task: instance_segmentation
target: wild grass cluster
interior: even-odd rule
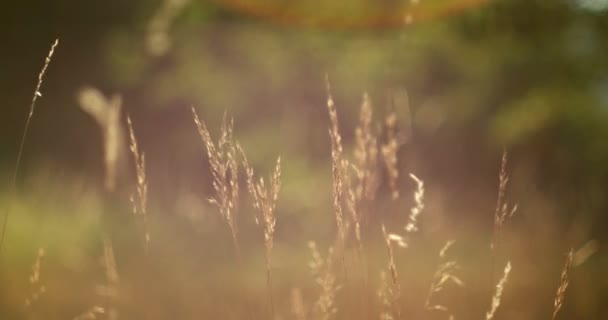
[[[503,152],[498,177],[496,210],[487,214],[492,233],[487,239],[487,255],[491,260],[490,269],[473,271],[490,276],[492,288],[472,288],[484,282],[468,283],[463,276],[462,258],[453,250],[460,240],[450,238],[442,239],[443,245],[416,249],[434,253],[421,256],[410,252],[417,246],[424,246],[425,242],[419,240],[427,205],[425,195],[433,186],[425,183],[425,177],[413,172],[404,172],[399,157],[405,143],[395,110],[388,110],[381,121],[376,121],[370,95],[363,94],[352,146],[345,146],[340,124],[340,110],[332,96],[330,76],[325,79],[329,145],[332,186],[333,225],[331,239],[309,239],[302,253],[308,255],[308,275],[275,267],[274,250],[286,236],[284,231],[280,239],[275,235],[284,222],[281,213],[282,160],[278,151],[271,171],[263,174],[248,158],[247,151],[238,141],[233,119],[226,112],[218,134],[213,134],[196,109],[192,108],[192,127],[198,131],[212,181],[212,193],[202,195],[215,210],[225,225],[221,232],[230,236],[234,253],[228,273],[235,292],[243,290],[242,295],[235,294],[233,301],[224,301],[213,314],[199,314],[199,319],[336,319],[503,319],[502,302],[512,289],[511,276],[519,272],[505,248],[505,228],[517,213],[517,205],[510,205],[508,197],[509,180],[507,151]],[[122,100],[119,95],[107,98],[95,88],[85,88],[78,94],[81,108],[96,119],[103,137],[105,177],[103,190],[107,201],[121,196],[116,186],[121,174],[121,161],[127,161],[130,152],[132,184],[128,189],[132,216],[120,218],[131,223],[125,230],[130,230],[139,243],[133,250],[139,251],[135,269],[146,275],[140,280],[135,274],[121,275],[121,259],[132,261],[116,251],[120,236],[115,230],[105,230],[102,236],[101,270],[91,304],[66,319],[162,319],[167,316],[148,311],[163,303],[162,299],[143,303],[139,307],[129,306],[129,295],[145,294],[146,288],[156,282],[163,283],[161,270],[169,264],[154,256],[162,246],[162,225],[152,226],[148,190],[150,184],[145,153],[137,139],[137,124],[121,112]],[[52,284],[45,284],[45,243],[40,243],[41,248],[35,256],[21,313],[31,319],[56,319],[36,310],[38,301],[50,294]],[[586,252],[570,250],[560,276],[554,280],[555,293],[553,306],[548,305],[552,319],[558,319],[567,297],[573,260]],[[265,279],[264,298],[251,297],[244,277],[256,255],[263,259],[265,271],[252,277]],[[407,269],[425,256],[437,265],[420,276],[429,282],[424,290],[407,282],[403,275],[419,272]],[[41,96],[41,82],[55,48],[55,42],[41,71],[23,137],[24,141],[37,97]],[[253,220],[258,236],[241,238],[240,227]],[[471,311],[462,306],[470,292],[477,292],[475,299],[464,304],[481,303]],[[0,247],[17,245],[3,242],[5,228],[11,228],[6,211]],[[244,241],[262,243],[262,251],[245,251],[255,248]],[[18,170],[24,142],[18,153],[15,177]],[[110,229],[114,224],[106,223],[102,227]],[[382,210],[390,211],[388,215],[378,213]],[[204,299],[215,294],[208,291]],[[200,273],[202,281],[209,278]],[[103,210],[114,210],[110,205]],[[404,203],[412,204],[404,209]]]

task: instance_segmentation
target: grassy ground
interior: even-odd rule
[[[71,319],[86,315],[87,310],[99,306],[96,318],[153,319],[301,319],[373,319],[381,316],[397,318],[442,319],[452,315],[459,319],[484,319],[508,260],[512,265],[495,318],[539,319],[552,317],[557,287],[565,281],[559,277],[569,249],[560,232],[576,233],[576,227],[564,229],[564,222],[549,218],[537,201],[529,207],[539,210],[521,210],[493,232],[493,208],[489,205],[481,221],[467,218],[467,211],[440,206],[442,195],[427,183],[416,232],[406,233],[403,228],[411,221],[416,183],[403,183],[400,198],[392,201],[389,187],[382,185],[362,224],[362,252],[352,228],[348,228],[344,243],[338,238],[331,186],[327,186],[322,208],[310,212],[292,211],[286,202],[278,202],[270,271],[272,275],[272,312],[266,279],[264,228],[256,224],[244,177],[239,180],[241,195],[237,212],[240,258],[235,254],[230,228],[215,207],[204,200],[215,194],[213,190],[178,201],[173,212],[162,211],[151,205],[147,211],[150,240],[147,249],[142,239],[141,217],[133,214],[126,193],[109,198],[101,186],[90,179],[50,170],[43,170],[24,182],[21,193],[2,199],[11,212],[2,261],[0,303],[3,316],[8,319]],[[568,274],[569,282],[561,317],[593,318],[599,314],[601,281],[594,278],[605,257],[595,254],[584,263],[573,265]],[[438,266],[453,260],[457,265],[448,275],[456,277],[462,284],[447,279],[441,290],[432,294],[431,305],[442,306],[430,311],[426,301]],[[391,245],[397,276],[394,283],[389,276],[382,282],[381,271],[390,276],[389,257],[381,230],[383,223],[390,232],[406,237],[408,248],[401,248],[395,240]],[[332,266],[313,274],[310,264],[314,259],[309,248],[309,241],[315,241],[322,260]],[[118,278],[113,281],[108,273],[108,244],[112,249],[112,258]],[[379,294],[389,283],[383,294],[395,294],[393,303],[384,306]],[[455,240],[454,245],[440,258],[439,253],[446,240]],[[332,300],[330,310],[320,307],[320,298]],[[495,250],[489,248],[495,238],[500,231],[500,241]],[[44,250],[39,266],[35,268],[39,247]],[[353,225],[345,204],[343,220]],[[326,275],[331,275],[335,282],[325,288]],[[331,245],[336,250],[334,256],[326,254]],[[584,256],[585,250],[579,250],[575,258]],[[40,274],[35,281],[30,280],[33,274]]]
[[[232,121],[225,115],[219,134],[211,134],[203,120],[192,110],[209,170],[207,188],[199,193],[179,187],[156,185],[131,120],[122,121],[120,96],[107,99],[92,87],[78,96],[82,107],[97,120],[103,138],[105,175],[96,179],[87,175],[45,167],[8,183],[1,199],[7,223],[0,266],[0,315],[7,319],[403,319],[479,319],[602,318],[601,293],[606,284],[601,269],[606,257],[598,252],[599,241],[587,238],[590,226],[587,220],[563,221],[557,218],[559,203],[523,187],[521,206],[515,205],[506,150],[497,165],[498,182],[495,190],[476,189],[463,180],[451,185],[459,188],[442,188],[440,181],[404,172],[399,164],[403,142],[396,114],[389,112],[381,121],[373,120],[370,99],[365,94],[351,145],[345,145],[327,78],[330,156],[325,174],[303,177],[300,163],[291,155],[281,160],[249,163],[246,149],[236,140]],[[168,204],[161,190],[174,195],[174,200]],[[40,87],[40,81],[32,99],[32,113]]]

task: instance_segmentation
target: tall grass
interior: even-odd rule
[[[208,157],[212,172],[213,178],[213,185],[216,195],[208,201],[218,207],[221,215],[230,227],[234,247],[238,258],[241,259],[240,247],[238,241],[238,230],[236,216],[236,211],[238,204],[239,197],[238,176],[238,166],[236,149],[236,145],[233,139],[233,119],[228,120],[226,113],[223,120],[220,137],[216,143],[213,141],[205,123],[200,120],[194,108],[192,108],[193,117],[200,136],[206,148]]]
[[[565,298],[566,290],[569,284],[569,273],[572,266],[573,259],[574,255],[574,251],[571,249],[567,256],[566,262],[564,264],[563,269],[561,275],[560,283],[557,289],[556,295],[554,301],[554,308],[552,316],[552,319],[555,320],[563,304]]]
[[[450,318],[454,318],[448,307],[440,303],[433,302],[434,296],[445,290],[449,284],[454,284],[460,287],[464,286],[464,282],[457,274],[459,267],[455,260],[449,260],[446,258],[447,252],[455,242],[454,240],[448,240],[439,252],[439,257],[441,261],[434,274],[425,302],[425,309],[431,311],[440,311],[446,313]]]
[[[413,308],[429,318],[439,314],[453,320],[457,313],[450,302],[441,299],[443,294],[453,291],[454,296],[462,293],[465,282],[460,274],[462,266],[453,255],[455,240],[448,240],[433,257],[436,268],[428,271],[428,289],[419,294],[421,305],[411,307],[406,299],[411,295],[404,269],[418,262],[413,254],[414,238],[421,235],[423,227],[420,223],[426,216],[426,190],[433,187],[414,174],[403,175],[398,160],[400,145],[398,120],[395,112],[389,112],[382,125],[374,122],[371,97],[363,93],[358,122],[355,128],[353,154],[346,153],[339,126],[338,110],[332,95],[330,82],[326,79],[332,185],[331,203],[335,220],[334,242],[325,250],[319,250],[318,239],[307,242],[311,256],[308,266],[312,275],[302,289],[295,287],[288,271],[276,274],[276,229],[284,222],[277,218],[277,205],[282,183],[282,164],[280,156],[266,179],[257,174],[245,151],[234,136],[234,121],[224,115],[218,139],[213,140],[207,125],[192,108],[192,116],[209,162],[213,189],[209,202],[218,210],[222,223],[227,224],[240,271],[245,271],[245,256],[256,256],[242,250],[256,247],[252,245],[240,247],[238,214],[240,189],[244,183],[253,208],[253,219],[260,229],[263,241],[268,313],[264,317],[255,311],[259,306],[256,299],[228,300],[227,304],[244,304],[248,318],[286,319],[289,311],[294,319],[345,319],[353,312],[366,319],[408,319]],[[506,150],[500,164],[497,202],[493,217],[491,210],[488,216],[493,232],[488,253],[493,258],[488,274],[495,275],[494,268],[500,259],[506,261],[500,277],[495,279],[492,292],[483,298],[490,303],[474,318],[490,320],[499,318],[502,305],[511,287],[512,258],[504,255],[502,229],[518,208],[507,203],[509,180]],[[73,319],[117,319],[124,314],[121,303],[127,298],[128,285],[123,285],[124,276],[119,274],[120,259],[128,259],[116,253],[110,237],[103,237],[103,255],[104,284],[97,287],[98,301]],[[136,180],[131,200],[145,252],[149,253],[149,247],[159,246],[161,241],[151,242],[148,208],[148,175],[144,151],[140,148],[131,119],[127,116],[128,139]],[[556,320],[564,303],[576,253],[571,250],[564,265],[554,301],[552,319]],[[387,192],[392,205],[399,206],[398,228],[388,224],[389,219],[373,218],[380,192]],[[47,285],[40,284],[40,267],[44,253],[41,249],[32,270],[31,293],[25,300],[28,308],[47,290]],[[414,187],[409,210],[401,210],[403,191],[401,177],[409,177]],[[80,97],[84,108],[92,106],[91,97],[99,96],[98,91],[89,91]],[[380,263],[373,260],[378,241],[386,252]],[[39,78],[40,83],[55,47],[55,42]],[[352,242],[357,259],[346,259]],[[285,293],[286,286],[291,286],[291,295],[287,299],[275,292]],[[115,184],[114,177],[103,181],[106,188]],[[117,170],[106,167],[106,174],[115,175]],[[32,116],[36,93],[25,131]],[[357,269],[363,274],[363,280],[357,277]],[[104,100],[103,105],[112,104]]]
[[[511,263],[507,262],[506,266],[505,266],[503,275],[497,284],[492,298],[492,302],[490,308],[486,314],[486,320],[490,320],[493,319],[497,311],[497,310],[501,303],[501,300],[506,284],[508,280],[511,269]]]
[[[240,145],[237,144],[237,148],[240,152],[242,159],[243,166],[246,172],[247,178],[247,187],[250,195],[253,201],[253,205],[256,211],[256,215],[255,220],[257,225],[262,225],[263,229],[265,252],[266,271],[269,301],[269,305],[271,318],[274,318],[274,302],[272,290],[272,278],[271,274],[272,264],[272,252],[276,222],[275,211],[281,184],[280,175],[281,177],[281,165],[280,156],[277,160],[275,168],[269,179],[268,188],[266,185],[262,176],[256,183],[254,176],[254,171],[247,159],[245,152]]]
[[[17,179],[21,163],[22,156],[30,124],[34,114],[37,99],[42,96],[41,89],[44,77],[48,68],[55,50],[59,42],[57,38],[52,45],[48,54],[45,60],[42,68],[38,76],[38,80],[32,98],[28,114],[20,141],[15,163],[15,166],[9,184],[9,194],[12,195],[16,186]],[[3,248],[6,229],[10,212],[10,208],[7,207],[2,219],[2,225],[0,231],[0,254]]]
[[[133,157],[136,175],[136,193],[131,195],[130,200],[133,207],[133,213],[137,216],[141,218],[141,226],[143,237],[143,244],[147,252],[150,240],[150,236],[148,224],[147,209],[148,185],[146,172],[145,157],[144,153],[140,151],[130,117],[127,116],[127,123],[129,131],[130,149]]]

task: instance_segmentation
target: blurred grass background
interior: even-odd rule
[[[510,201],[520,207],[506,231],[502,259],[511,259],[514,271],[497,318],[537,319],[549,317],[565,253],[593,239],[600,245],[596,253],[573,270],[562,318],[603,319],[608,315],[602,305],[607,296],[606,256],[608,169],[608,59],[608,18],[602,1],[473,1],[469,0],[357,1],[339,5],[324,1],[209,1],[191,0],[78,2],[69,0],[8,2],[0,14],[2,46],[0,53],[0,95],[4,106],[0,120],[0,204],[11,212],[0,260],[0,315],[2,319],[70,319],[99,302],[96,287],[105,280],[100,261],[104,215],[112,212],[118,240],[114,247],[121,283],[118,305],[124,319],[242,319],[247,312],[267,318],[262,236],[253,222],[249,201],[242,201],[238,215],[245,265],[236,265],[228,228],[207,200],[213,193],[206,152],[198,137],[189,109],[193,105],[217,137],[224,111],[235,118],[235,134],[258,172],[270,172],[278,154],[283,158],[283,188],[279,196],[274,270],[277,314],[289,319],[289,296],[292,288],[301,288],[308,304],[318,296],[308,266],[308,240],[316,240],[323,253],[333,240],[336,221],[331,208],[332,182],[324,74],[331,80],[345,146],[350,152],[363,91],[371,95],[377,122],[395,107],[406,140],[399,154],[401,199],[391,202],[387,186],[382,186],[368,229],[367,259],[371,270],[387,262],[379,231],[380,222],[399,230],[412,204],[414,186],[406,173],[413,172],[425,181],[427,191],[420,231],[407,251],[398,251],[403,283],[403,303],[412,316],[425,319],[445,318],[443,314],[422,312],[420,292],[426,293],[440,247],[448,239],[457,239],[454,254],[460,265],[465,288],[450,288],[444,299],[459,319],[481,318],[490,302],[493,284],[488,253],[502,147],[509,149]],[[150,255],[141,254],[128,200],[136,179],[130,168],[121,175],[119,190],[110,202],[104,194],[102,136],[94,120],[78,108],[77,93],[85,86],[92,86],[109,96],[116,93],[123,97],[123,114],[130,113],[141,148],[146,153],[152,241]],[[48,71],[30,129],[14,194],[9,183],[27,110],[43,59],[55,38],[61,39]],[[379,274],[369,271],[374,288],[358,288],[354,279],[338,298],[339,319],[367,318],[349,294],[368,290],[373,299]],[[39,247],[46,248],[41,277],[47,290],[33,307],[22,306],[31,291],[28,280]],[[346,259],[357,259],[349,250]]]

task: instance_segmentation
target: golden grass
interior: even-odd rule
[[[570,250],[569,252],[561,274],[560,283],[557,289],[556,295],[554,301],[554,308],[552,316],[552,319],[555,320],[563,304],[565,298],[566,290],[568,286],[569,282],[569,274],[572,264],[574,255],[574,251]]]
[[[116,320],[119,316],[119,312],[116,306],[116,303],[119,298],[119,288],[120,278],[117,269],[116,260],[112,243],[110,239],[104,239],[103,258],[102,262],[105,272],[106,284],[100,287],[100,295],[105,298],[105,307],[104,309],[107,314],[107,319],[112,320]]]
[[[507,171],[507,167],[508,153],[506,149],[503,150],[499,177],[499,183],[497,201],[494,217],[494,236],[491,245],[492,250],[495,250],[499,244],[501,236],[501,231],[506,219],[511,218],[517,210],[517,205],[513,205],[510,209],[506,197],[506,192],[508,187],[509,179]]]
[[[222,124],[221,135],[216,144],[213,141],[205,123],[200,120],[194,108],[192,108],[193,117],[200,136],[206,148],[209,161],[214,179],[213,184],[216,193],[215,197],[210,198],[209,202],[215,205],[219,208],[221,215],[229,225],[234,245],[237,255],[240,260],[240,248],[237,235],[238,229],[236,219],[236,211],[238,204],[239,197],[238,178],[238,166],[236,150],[236,145],[233,139],[233,119],[228,120],[225,113]]]
[[[308,245],[312,255],[309,265],[316,284],[319,288],[319,294],[314,306],[313,311],[316,319],[323,320],[329,320],[334,318],[338,311],[336,304],[336,296],[341,287],[337,283],[336,277],[332,269],[333,267],[333,249],[331,246],[328,251],[327,257],[323,257],[318,250],[315,242],[311,241]]]
[[[354,135],[354,150],[351,159],[345,153],[339,128],[338,113],[331,93],[330,80],[326,79],[329,136],[331,145],[332,203],[336,222],[335,243],[322,255],[314,240],[308,243],[311,254],[309,266],[315,286],[314,296],[307,305],[306,291],[293,287],[286,308],[295,320],[316,319],[326,320],[341,318],[340,300],[355,305],[357,278],[348,278],[346,254],[350,237],[354,237],[360,265],[367,277],[367,261],[364,255],[364,243],[374,242],[362,236],[362,226],[372,211],[379,190],[384,186],[390,193],[391,202],[396,203],[400,196],[398,154],[401,143],[398,138],[396,113],[392,112],[385,118],[383,130],[374,124],[371,100],[368,94],[363,95],[358,122]],[[261,227],[264,240],[264,257],[270,319],[283,319],[280,302],[275,305],[273,282],[273,253],[277,223],[277,203],[281,185],[281,157],[277,158],[274,168],[267,180],[256,175],[244,149],[237,143],[233,135],[233,120],[224,115],[219,139],[213,140],[207,126],[192,107],[193,120],[206,150],[212,177],[213,195],[209,201],[218,209],[222,220],[228,224],[234,248],[241,267],[243,266],[241,249],[239,245],[237,213],[239,202],[239,168],[244,168],[246,186],[254,211],[254,221]],[[385,320],[406,318],[404,282],[399,255],[411,246],[411,238],[420,233],[419,226],[425,207],[425,181],[410,172],[409,177],[414,183],[413,202],[400,233],[392,233],[381,223],[382,244],[388,253],[386,263],[381,265],[379,286],[376,290],[376,300],[364,302],[357,310]],[[456,260],[446,257],[455,242],[449,239],[439,251],[437,267],[430,275],[429,291],[421,295],[423,305],[419,306],[424,312],[441,312],[450,319],[454,319],[454,311],[436,296],[450,289],[465,286],[459,274],[460,267]],[[97,293],[104,300],[73,319],[118,319],[121,311],[118,302],[122,297],[121,284],[113,244],[109,238],[103,238],[103,265],[105,273],[105,284],[98,287]],[[135,216],[141,218],[145,251],[151,246],[148,222],[148,184],[145,154],[140,150],[131,119],[127,116],[128,138],[136,175],[136,187],[131,199]],[[492,225],[494,232],[489,253],[495,263],[504,223],[517,211],[517,206],[509,206],[506,197],[509,181],[507,170],[507,152],[504,150],[500,169],[497,202]],[[112,127],[115,132],[120,127],[114,112],[111,120],[102,114],[101,109],[120,110],[121,102],[119,96],[107,101],[96,89],[87,89],[81,93],[81,106],[96,117],[102,128]],[[494,319],[504,298],[512,268],[510,258],[506,264],[493,292],[490,305],[485,314],[485,320]],[[562,271],[555,299],[552,319],[556,318],[563,305],[575,254],[571,250]],[[41,248],[35,261],[30,279],[31,293],[24,304],[29,308],[47,289],[40,281],[40,269],[44,252]],[[116,147],[111,147],[106,140],[106,189],[111,190],[115,184]],[[54,44],[39,78],[41,82],[56,44]],[[119,140],[120,134],[106,132],[106,139]],[[369,290],[369,279],[365,278],[365,290]],[[32,115],[36,94],[33,100],[28,123]],[[387,133],[383,142],[380,137],[380,132]],[[252,310],[247,306],[247,314],[252,318]],[[118,145],[124,142],[109,142]],[[493,269],[487,272],[494,275]]]
[[[385,121],[386,133],[387,137],[386,141],[381,147],[381,154],[388,173],[388,183],[391,190],[392,199],[395,199],[399,197],[399,189],[397,184],[399,177],[399,172],[398,168],[397,157],[401,144],[397,137],[396,129],[397,125],[397,115],[394,111],[387,115]]]
[[[403,234],[391,233],[387,235],[388,239],[392,242],[394,242],[403,248],[407,248],[409,245],[409,239],[412,233],[418,232],[418,218],[424,209],[424,194],[425,190],[423,181],[413,174],[410,174],[410,178],[415,181],[416,185],[416,189],[414,193],[414,198],[415,202],[413,207],[410,209],[410,213],[407,218],[404,228],[405,233]]]
[[[17,178],[18,174],[24,147],[29,127],[34,114],[36,102],[38,97],[42,97],[41,90],[43,80],[50,63],[55,50],[60,40],[56,39],[52,45],[41,70],[38,76],[38,79],[31,102],[28,115],[26,119],[25,126],[21,138],[13,172],[9,184],[9,194],[13,193],[16,186]],[[4,243],[6,228],[10,212],[10,208],[6,208],[3,217],[2,225],[0,231],[0,254]]]
[[[32,267],[32,271],[29,278],[30,290],[30,294],[25,300],[25,307],[31,307],[46,291],[46,286],[41,283],[41,267],[42,261],[45,255],[45,252],[43,248],[39,248],[35,261]]]
[[[454,244],[454,240],[450,240],[445,243],[444,247],[440,250],[439,255],[441,262],[438,267],[433,276],[433,278],[425,303],[425,309],[441,311],[448,314],[451,319],[453,316],[450,312],[447,306],[442,304],[433,302],[433,297],[437,294],[445,289],[445,286],[451,283],[461,287],[464,286],[464,282],[456,274],[459,267],[455,260],[446,260],[446,254],[450,247]]]
[[[328,76],[326,76],[327,102],[327,106],[330,122],[330,126],[329,133],[331,144],[332,174],[333,180],[333,203],[338,231],[338,237],[343,241],[345,241],[347,229],[344,219],[342,204],[344,200],[344,181],[348,163],[343,160],[343,151],[342,140],[339,129],[337,112],[331,92],[331,88]]]
[[[392,245],[392,241],[388,234],[384,225],[382,227],[382,232],[388,255],[388,264],[385,270],[381,271],[381,286],[378,293],[383,309],[380,314],[380,318],[388,320],[397,319],[401,319],[401,309],[400,305],[401,291],[400,283],[397,268],[395,261],[395,256]]]
[[[302,294],[301,290],[298,288],[292,288],[291,293],[291,312],[295,320],[306,320],[308,315],[305,304]]]
[[[150,235],[148,226],[147,207],[148,184],[146,175],[145,156],[139,149],[130,117],[127,116],[127,121],[129,132],[130,146],[130,150],[133,156],[134,163],[136,174],[136,191],[135,195],[132,194],[130,198],[133,208],[133,212],[136,216],[141,217],[143,233],[143,244],[147,252],[150,240]]]
[[[360,111],[359,123],[355,131],[355,148],[353,154],[354,161],[351,167],[354,178],[354,185],[351,184],[350,174],[347,174],[348,205],[355,228],[355,236],[359,246],[359,250],[362,251],[363,240],[361,234],[361,224],[362,224],[371,202],[375,200],[377,191],[379,186],[379,169],[377,164],[378,156],[377,134],[373,132],[372,125],[373,125],[372,108],[369,95],[366,92],[363,96],[363,100]]]
[[[256,211],[256,216],[255,218],[256,224],[263,226],[264,241],[265,247],[265,256],[270,312],[272,318],[274,318],[274,304],[273,299],[271,274],[272,264],[272,252],[276,222],[275,210],[281,183],[280,177],[281,175],[281,165],[280,156],[277,160],[274,171],[269,180],[269,185],[267,188],[263,178],[261,176],[256,184],[254,178],[254,171],[248,161],[245,153],[241,146],[237,143],[237,148],[241,154],[243,166],[246,172],[247,178],[247,185],[249,193],[253,201],[253,205]]]
[[[486,320],[490,320],[494,318],[497,310],[501,303],[501,299],[511,270],[511,263],[508,261],[504,269],[503,275],[497,284],[492,298],[492,302],[490,308],[486,314]]]
[[[117,270],[116,259],[113,246],[111,240],[105,238],[103,242],[103,251],[101,259],[101,263],[104,270],[105,279],[104,280],[105,283],[101,284],[96,287],[97,294],[101,299],[103,301],[97,301],[97,303],[80,314],[73,318],[73,320],[84,320],[107,319],[115,320],[119,319],[119,311],[117,307],[117,303],[120,298],[119,287],[120,281],[120,277]]]

